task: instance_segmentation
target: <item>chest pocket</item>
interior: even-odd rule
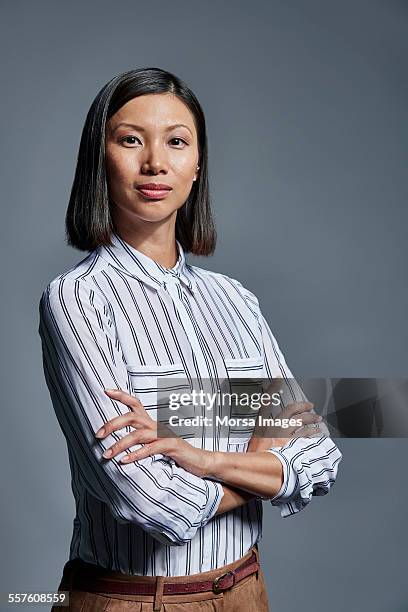
[[[185,369],[182,363],[174,364],[152,365],[127,365],[128,380],[132,395],[136,396],[141,402],[146,410],[153,419],[165,422],[165,417],[160,416],[160,411],[166,411],[165,414],[169,412],[169,402],[173,393],[177,394],[181,393],[190,392],[190,385],[186,375]]]
[[[151,418],[156,421],[168,426],[168,417],[170,413],[169,407],[172,393],[184,393],[190,391],[190,386],[187,379],[185,369],[182,363],[174,364],[150,365],[127,365],[127,372],[130,394],[138,398]],[[163,460],[163,453],[153,454],[153,461],[158,461]],[[173,459],[166,457],[167,462],[174,463]]]
[[[260,396],[262,388],[264,362],[262,356],[255,356],[246,358],[224,359],[227,376],[224,386],[224,392],[231,393],[231,400],[227,405],[224,401],[224,414],[229,413],[228,429],[222,431],[222,437],[226,436],[226,450],[231,451],[242,450],[242,446],[248,442],[251,436],[260,406]]]
[[[221,420],[211,426],[204,424],[197,426],[172,428],[174,432],[198,447],[202,446],[204,437],[219,437],[219,450],[236,450],[248,441],[252,433],[254,425],[249,420],[256,419],[257,413],[255,397],[262,391],[263,356],[236,359],[224,359],[226,377],[223,379],[221,391],[228,394],[228,399],[222,402],[221,412],[217,416]],[[172,415],[193,416],[199,412],[205,415],[205,411],[194,412],[190,407],[173,412],[170,408],[172,395],[190,394],[195,385],[188,379],[183,363],[155,365],[126,365],[131,394],[139,399],[150,416],[167,426]],[[242,399],[248,397],[254,408]]]

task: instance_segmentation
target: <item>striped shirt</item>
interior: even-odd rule
[[[128,574],[178,576],[213,570],[240,558],[260,539],[262,527],[262,499],[255,499],[231,511],[215,515],[223,494],[221,482],[192,475],[166,455],[159,454],[124,465],[119,460],[124,454],[141,447],[137,443],[108,461],[101,456],[104,451],[133,430],[129,425],[99,440],[94,434],[104,423],[130,410],[126,405],[108,397],[103,389],[118,388],[138,397],[154,419],[154,395],[160,378],[192,377],[211,381],[253,375],[271,381],[277,378],[288,379],[293,401],[306,399],[300,389],[290,384],[292,374],[262,313],[256,296],[238,281],[226,275],[187,264],[181,243],[177,241],[178,260],[174,268],[165,268],[113,233],[111,246],[98,247],[70,269],[49,282],[42,294],[39,306],[39,325],[45,378],[57,419],[66,440],[76,508],[69,558],[75,558]],[[270,501],[284,518],[302,510],[314,496],[327,493],[335,481],[342,454],[327,434],[319,433],[317,437],[293,439],[283,447],[270,449],[283,464],[284,480],[281,489]],[[226,436],[215,429],[213,434],[190,442],[208,450],[245,453],[250,436],[236,437],[231,429]]]

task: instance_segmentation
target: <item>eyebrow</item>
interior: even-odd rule
[[[113,129],[112,133],[116,131],[118,128],[123,126],[130,127],[139,131],[143,132],[147,131],[142,126],[138,126],[138,125],[126,122],[121,122]],[[183,127],[185,128],[193,135],[190,129],[187,125],[180,123],[169,126],[168,125],[165,129],[166,132],[170,131],[175,128],[179,127]]]

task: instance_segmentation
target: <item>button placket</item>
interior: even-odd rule
[[[202,348],[198,341],[196,331],[192,323],[184,302],[180,298],[179,291],[182,291],[186,290],[181,284],[180,280],[173,277],[171,277],[168,282],[166,277],[164,289],[172,298],[179,314],[187,337],[187,340],[192,348],[198,365],[199,370],[204,382],[204,389],[202,390],[209,392],[211,387],[206,380],[209,377],[207,364],[202,353]],[[213,445],[213,440],[208,436],[204,436],[204,444],[203,448],[207,450],[214,450]]]
[[[201,348],[197,339],[195,330],[192,324],[186,308],[183,302],[180,298],[179,291],[183,291],[180,280],[174,276],[170,276],[165,279],[165,289],[172,298],[179,313],[189,341],[194,351],[196,358],[199,363],[200,369],[203,373],[207,371],[206,364],[202,356]]]

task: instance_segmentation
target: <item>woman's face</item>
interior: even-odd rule
[[[199,162],[198,141],[193,115],[185,104],[174,94],[147,94],[132,99],[119,109],[109,120],[106,127],[106,167],[109,193],[113,206],[112,215],[117,226],[123,225],[127,226],[140,220],[151,222],[160,221],[175,215],[177,210],[184,204],[190,192],[198,173],[196,167]],[[150,191],[140,191],[139,186],[147,183],[164,184],[171,188],[162,194]]]

